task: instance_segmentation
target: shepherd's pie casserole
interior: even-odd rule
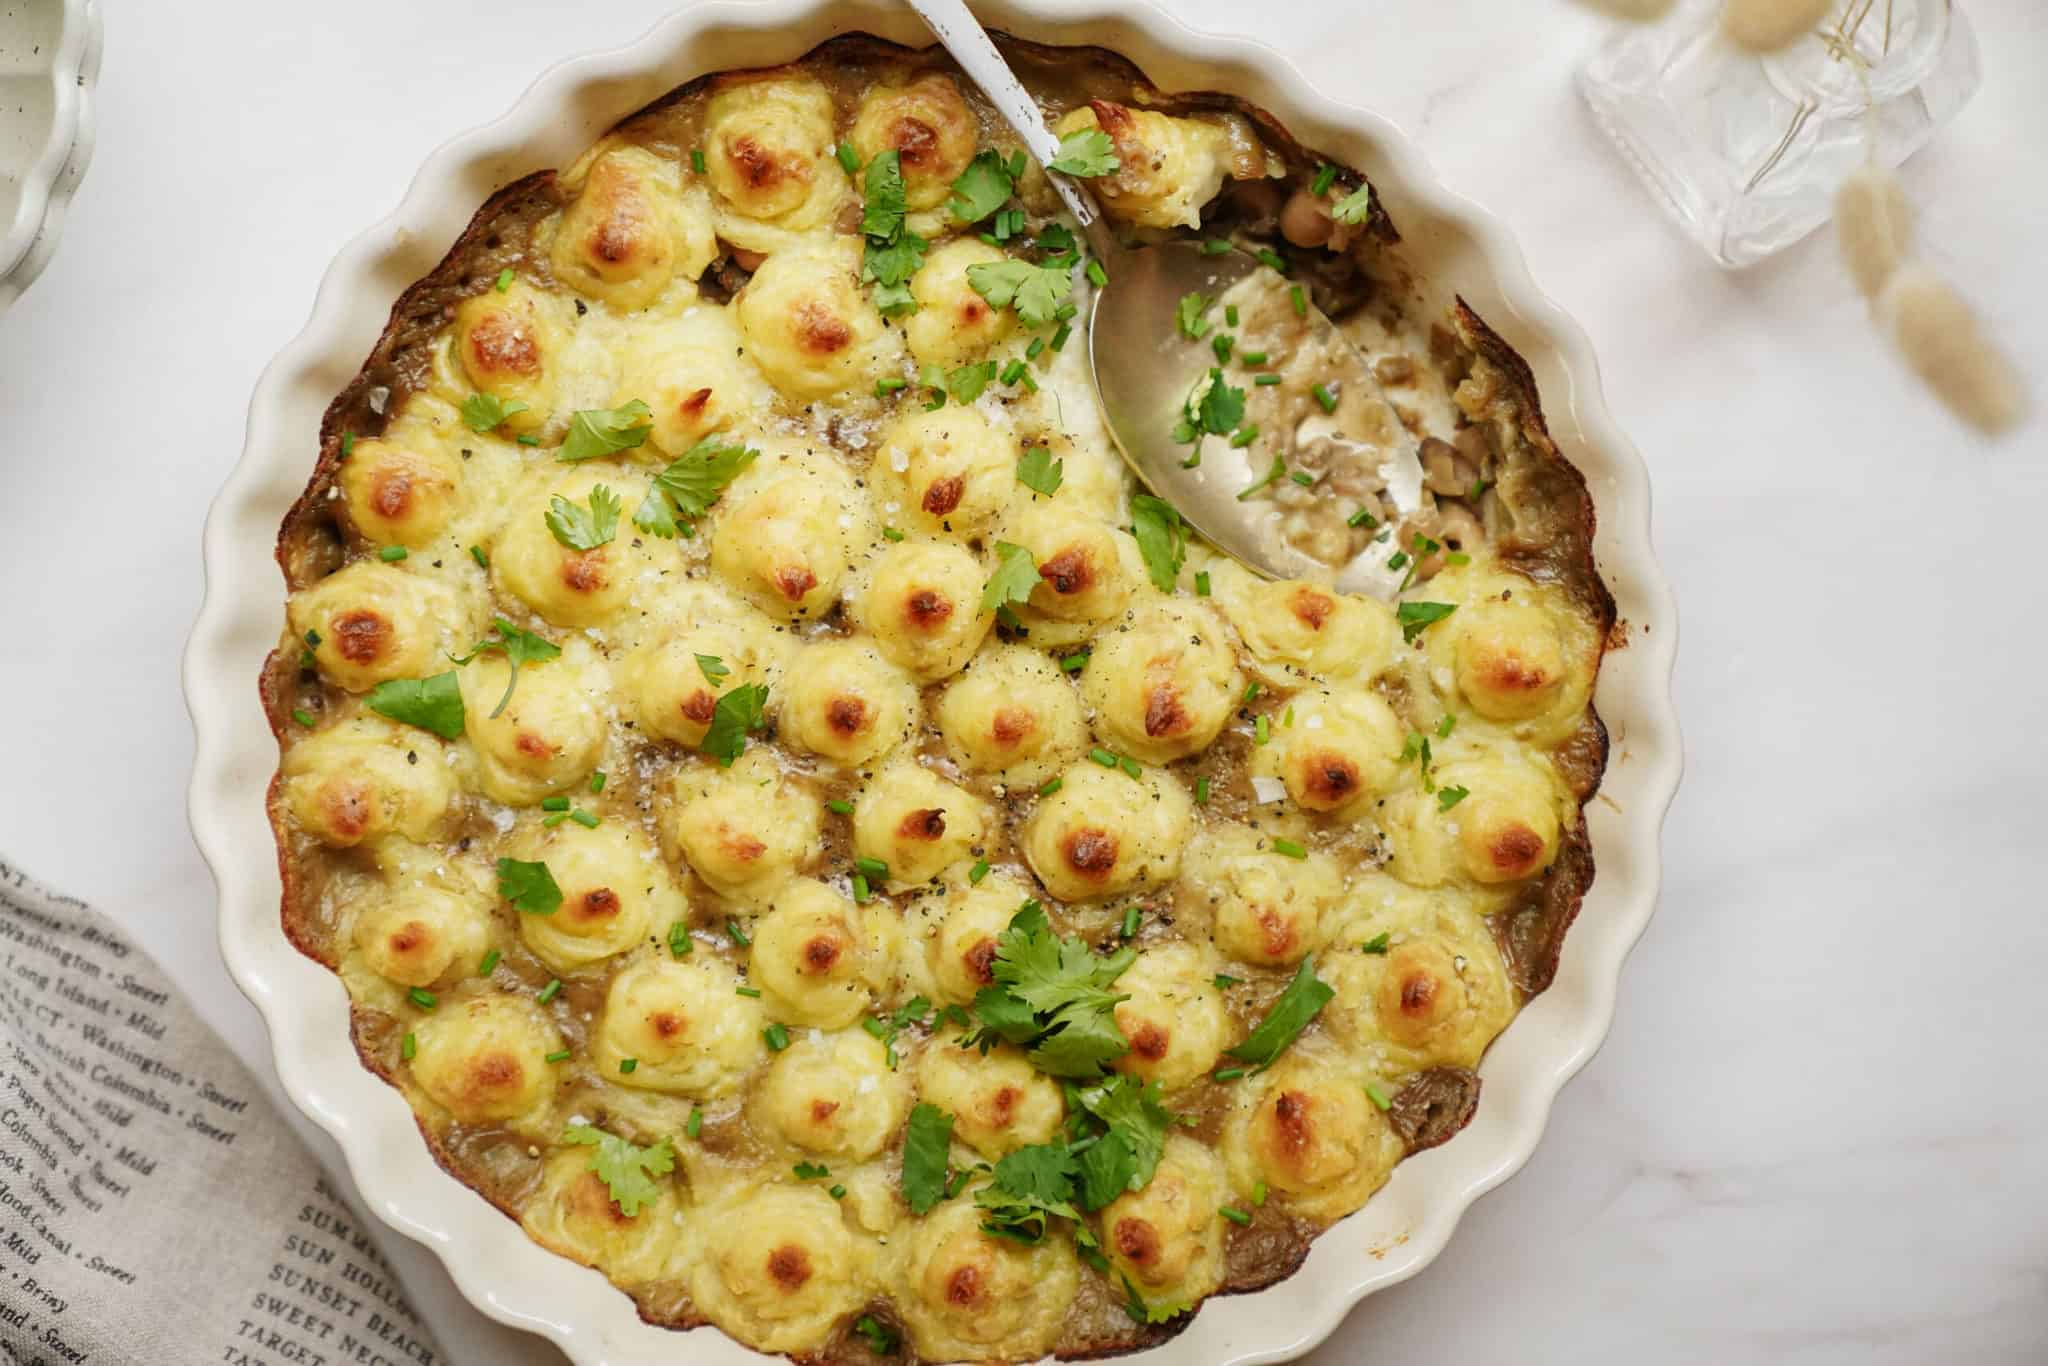
[[[565,171],[535,173],[492,196],[440,266],[402,295],[379,345],[326,414],[317,469],[281,533],[289,625],[262,683],[282,757],[272,796],[289,936],[346,982],[361,1058],[406,1095],[438,1160],[548,1247],[606,1274],[657,1324],[712,1324],[752,1347],[814,1361],[1008,1361],[1132,1350],[1183,1329],[1207,1295],[1253,1290],[1290,1274],[1319,1230],[1363,1205],[1405,1155],[1450,1138],[1473,1113],[1485,1047],[1550,976],[1592,871],[1582,815],[1607,756],[1590,696],[1614,615],[1589,554],[1594,514],[1583,482],[1548,439],[1528,368],[1469,310],[1421,316],[1392,219],[1365,182],[1230,96],[1162,93],[1111,53],[1002,43],[1121,231],[1140,240],[1185,233],[1262,252],[1370,354],[1391,414],[1422,447],[1426,510],[1402,517],[1376,487],[1310,457],[1245,491],[1287,511],[1290,539],[1329,558],[1383,554],[1404,581],[1399,604],[1262,578],[1211,552],[1131,480],[1106,433],[1077,337],[1098,275],[1036,166],[946,58],[852,35],[787,66],[698,79],[623,122]],[[1217,364],[1186,410],[1190,446],[1260,450],[1242,402],[1335,408],[1310,356],[1254,350],[1230,308],[1191,297],[1174,325],[1209,341]]]

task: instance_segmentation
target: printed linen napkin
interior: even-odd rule
[[[243,1366],[468,1366],[449,1356],[409,1301],[375,1239],[402,1239],[358,1216],[225,1043],[191,1010],[157,966],[103,916],[0,863],[0,1360],[10,1366],[209,1362]],[[463,1326],[491,1344],[470,1353],[477,1361],[561,1361],[551,1346],[476,1318],[483,1327]]]

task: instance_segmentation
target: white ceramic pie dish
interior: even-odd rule
[[[93,145],[92,99],[100,62],[101,24],[95,0],[0,0],[0,313],[31,284],[54,253],[65,211],[84,173]]]
[[[545,73],[504,118],[452,141],[427,161],[399,209],[346,246],[323,280],[308,327],[266,369],[253,398],[244,456],[213,506],[203,539],[208,591],[184,661],[185,688],[197,735],[190,821],[220,888],[220,940],[229,971],[267,1020],[281,1081],[295,1102],[338,1141],[368,1207],[439,1254],[457,1284],[486,1314],[547,1336],[583,1366],[762,1360],[710,1328],[680,1336],[640,1323],[630,1301],[598,1275],[547,1252],[433,1161],[401,1096],[360,1066],[349,1034],[347,998],[337,977],[290,946],[279,925],[280,882],[264,796],[279,755],[257,700],[257,675],[280,633],[284,593],[273,555],[278,527],[315,463],[320,415],[376,342],[392,300],[436,263],[489,193],[537,167],[565,165],[612,122],[702,72],[790,60],[831,36],[859,28],[915,45],[929,40],[909,10],[877,0],[713,0],[676,14],[631,46],[567,61]],[[1669,684],[1677,640],[1673,602],[1650,550],[1648,481],[1641,460],[1605,410],[1588,341],[1531,283],[1520,255],[1499,225],[1441,189],[1401,133],[1378,116],[1320,97],[1280,55],[1254,42],[1200,35],[1147,3],[988,0],[975,6],[987,23],[1045,43],[1100,44],[1131,58],[1161,87],[1226,89],[1268,108],[1306,144],[1341,156],[1370,175],[1404,236],[1407,257],[1444,297],[1460,293],[1533,367],[1554,438],[1587,477],[1600,518],[1595,552],[1629,637],[1604,663],[1595,700],[1614,740],[1602,796],[1586,809],[1598,870],[1551,988],[1527,1006],[1486,1055],[1478,1116],[1456,1140],[1406,1161],[1368,1206],[1320,1237],[1300,1273],[1256,1295],[1211,1299],[1189,1332],[1131,1360],[1151,1366],[1282,1361],[1311,1348],[1365,1295],[1413,1275],[1436,1256],[1470,1203],[1521,1167],[1536,1146],[1556,1094],[1606,1037],[1622,962],[1647,922],[1658,890],[1660,828],[1682,765]]]

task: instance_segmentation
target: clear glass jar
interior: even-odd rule
[[[1952,0],[1841,0],[1813,36],[1766,58],[1743,52],[1719,36],[1720,0],[1686,0],[1658,24],[1625,29],[1599,47],[1580,73],[1581,88],[1596,117],[1668,212],[1720,263],[1731,268],[1750,264],[1793,244],[1830,218],[1835,189],[1849,172],[1870,159],[1894,167],[1916,150],[1973,95],[1981,82],[1977,46],[1967,21]]]

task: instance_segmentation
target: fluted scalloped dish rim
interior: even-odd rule
[[[874,0],[709,0],[667,17],[634,43],[551,66],[500,119],[452,139],[429,157],[396,210],[345,246],[322,279],[309,322],[262,373],[251,403],[243,455],[210,509],[203,539],[207,592],[184,657],[184,684],[196,738],[188,816],[218,885],[220,946],[230,974],[265,1019],[280,1080],[294,1103],[338,1143],[366,1206],[397,1230],[433,1248],[462,1292],[489,1316],[549,1338],[581,1366],[651,1366],[683,1354],[708,1366],[768,1360],[710,1328],[681,1335],[640,1322],[629,1299],[597,1274],[546,1251],[432,1160],[403,1097],[360,1065],[349,1036],[347,996],[334,974],[294,950],[280,928],[280,875],[263,803],[278,753],[255,693],[263,659],[281,634],[284,593],[273,555],[278,526],[313,468],[321,413],[369,353],[400,290],[435,264],[489,192],[538,166],[564,164],[615,119],[696,74],[794,57],[833,35],[860,29],[919,45],[930,40],[909,10]],[[1479,1115],[1455,1141],[1406,1161],[1366,1208],[1321,1235],[1299,1273],[1256,1294],[1213,1298],[1181,1337],[1125,1359],[1148,1366],[1240,1366],[1293,1359],[1323,1340],[1366,1295],[1416,1274],[1440,1252],[1466,1208],[1529,1160],[1560,1088],[1592,1057],[1610,1028],[1621,967],[1656,905],[1661,824],[1680,777],[1681,749],[1670,686],[1677,641],[1675,605],[1650,547],[1647,470],[1606,409],[1587,336],[1538,290],[1504,228],[1438,182],[1410,141],[1385,118],[1322,96],[1280,53],[1257,41],[1202,33],[1141,0],[989,0],[975,5],[985,22],[1043,42],[1100,44],[1128,56],[1162,87],[1227,89],[1269,109],[1301,139],[1367,171],[1404,234],[1406,256],[1436,289],[1459,293],[1531,363],[1556,440],[1587,477],[1600,518],[1595,553],[1627,630],[1627,646],[1607,656],[1596,697],[1614,741],[1602,795],[1586,809],[1598,870],[1551,988],[1529,1004],[1486,1055]]]

